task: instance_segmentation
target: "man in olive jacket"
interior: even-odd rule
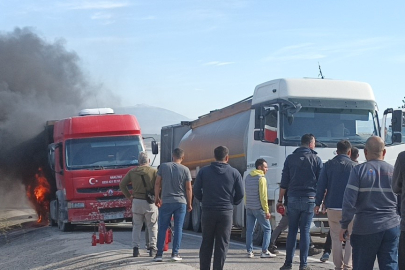
[[[146,201],[146,190],[151,190],[153,194],[157,174],[157,170],[149,166],[149,159],[146,152],[140,152],[138,159],[139,166],[129,171],[122,180],[119,185],[126,198],[131,199],[132,203],[133,225],[132,235],[133,257],[139,257],[140,237],[141,231],[144,221],[146,221],[146,225],[149,235],[149,244],[150,256],[154,256],[156,252],[157,232],[158,209],[153,202],[152,205]],[[131,195],[126,185],[132,183],[132,193]],[[145,180],[146,188],[144,182]]]

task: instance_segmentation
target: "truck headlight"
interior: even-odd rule
[[[67,209],[79,208],[83,208],[85,207],[85,203],[81,202],[68,202],[67,207],[69,208]]]

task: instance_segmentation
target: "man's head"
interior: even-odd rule
[[[149,164],[149,160],[147,152],[140,152],[138,156],[138,162],[140,166],[150,165]]]
[[[301,138],[301,145],[302,147],[306,147],[312,149],[316,148],[315,147],[315,138],[313,134],[304,134]]]
[[[365,156],[367,161],[374,160],[383,160],[386,152],[385,145],[384,141],[379,137],[375,136],[372,136],[367,139],[364,150]]]
[[[229,158],[229,149],[225,146],[219,146],[214,149],[214,154],[215,160],[219,162],[223,162],[227,163]]]
[[[264,172],[265,175],[268,170],[268,166],[267,163],[264,159],[260,158],[256,160],[255,164],[255,168]]]
[[[351,143],[347,140],[342,140],[337,143],[337,154],[341,154],[348,155],[350,156],[351,152]]]
[[[359,150],[358,148],[353,146],[351,149],[351,154],[350,158],[354,161],[357,161],[357,159],[359,156]]]
[[[180,148],[175,148],[172,152],[173,161],[176,162],[181,162],[183,160],[184,156],[184,150],[183,150]]]

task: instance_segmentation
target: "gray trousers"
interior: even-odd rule
[[[275,245],[276,242],[281,233],[288,228],[288,224],[289,224],[288,220],[288,216],[286,213],[281,219],[279,223],[275,229],[273,231],[271,235],[270,243],[270,247],[271,245]]]
[[[157,224],[158,216],[158,209],[154,204],[150,204],[145,200],[137,199],[133,199],[132,204],[133,223],[132,236],[132,247],[140,247],[140,238],[142,227],[145,220],[146,226],[146,230],[148,231],[149,239],[149,247],[155,249],[156,249],[158,222]]]

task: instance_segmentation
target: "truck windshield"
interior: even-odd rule
[[[378,135],[377,132],[376,123],[373,111],[366,110],[346,109],[311,108],[310,108],[302,108],[298,113],[294,114],[293,120],[284,115],[282,117],[282,137],[284,142],[300,140],[302,134],[313,133],[317,140],[324,143],[334,143],[333,147],[338,140],[346,139],[355,144],[365,144],[367,138],[373,135]]]
[[[119,136],[115,137],[104,137],[80,139],[72,139],[66,141],[66,164],[68,170],[89,169],[101,169],[109,167],[125,167],[138,165],[138,156],[139,152],[144,151],[140,136]]]

